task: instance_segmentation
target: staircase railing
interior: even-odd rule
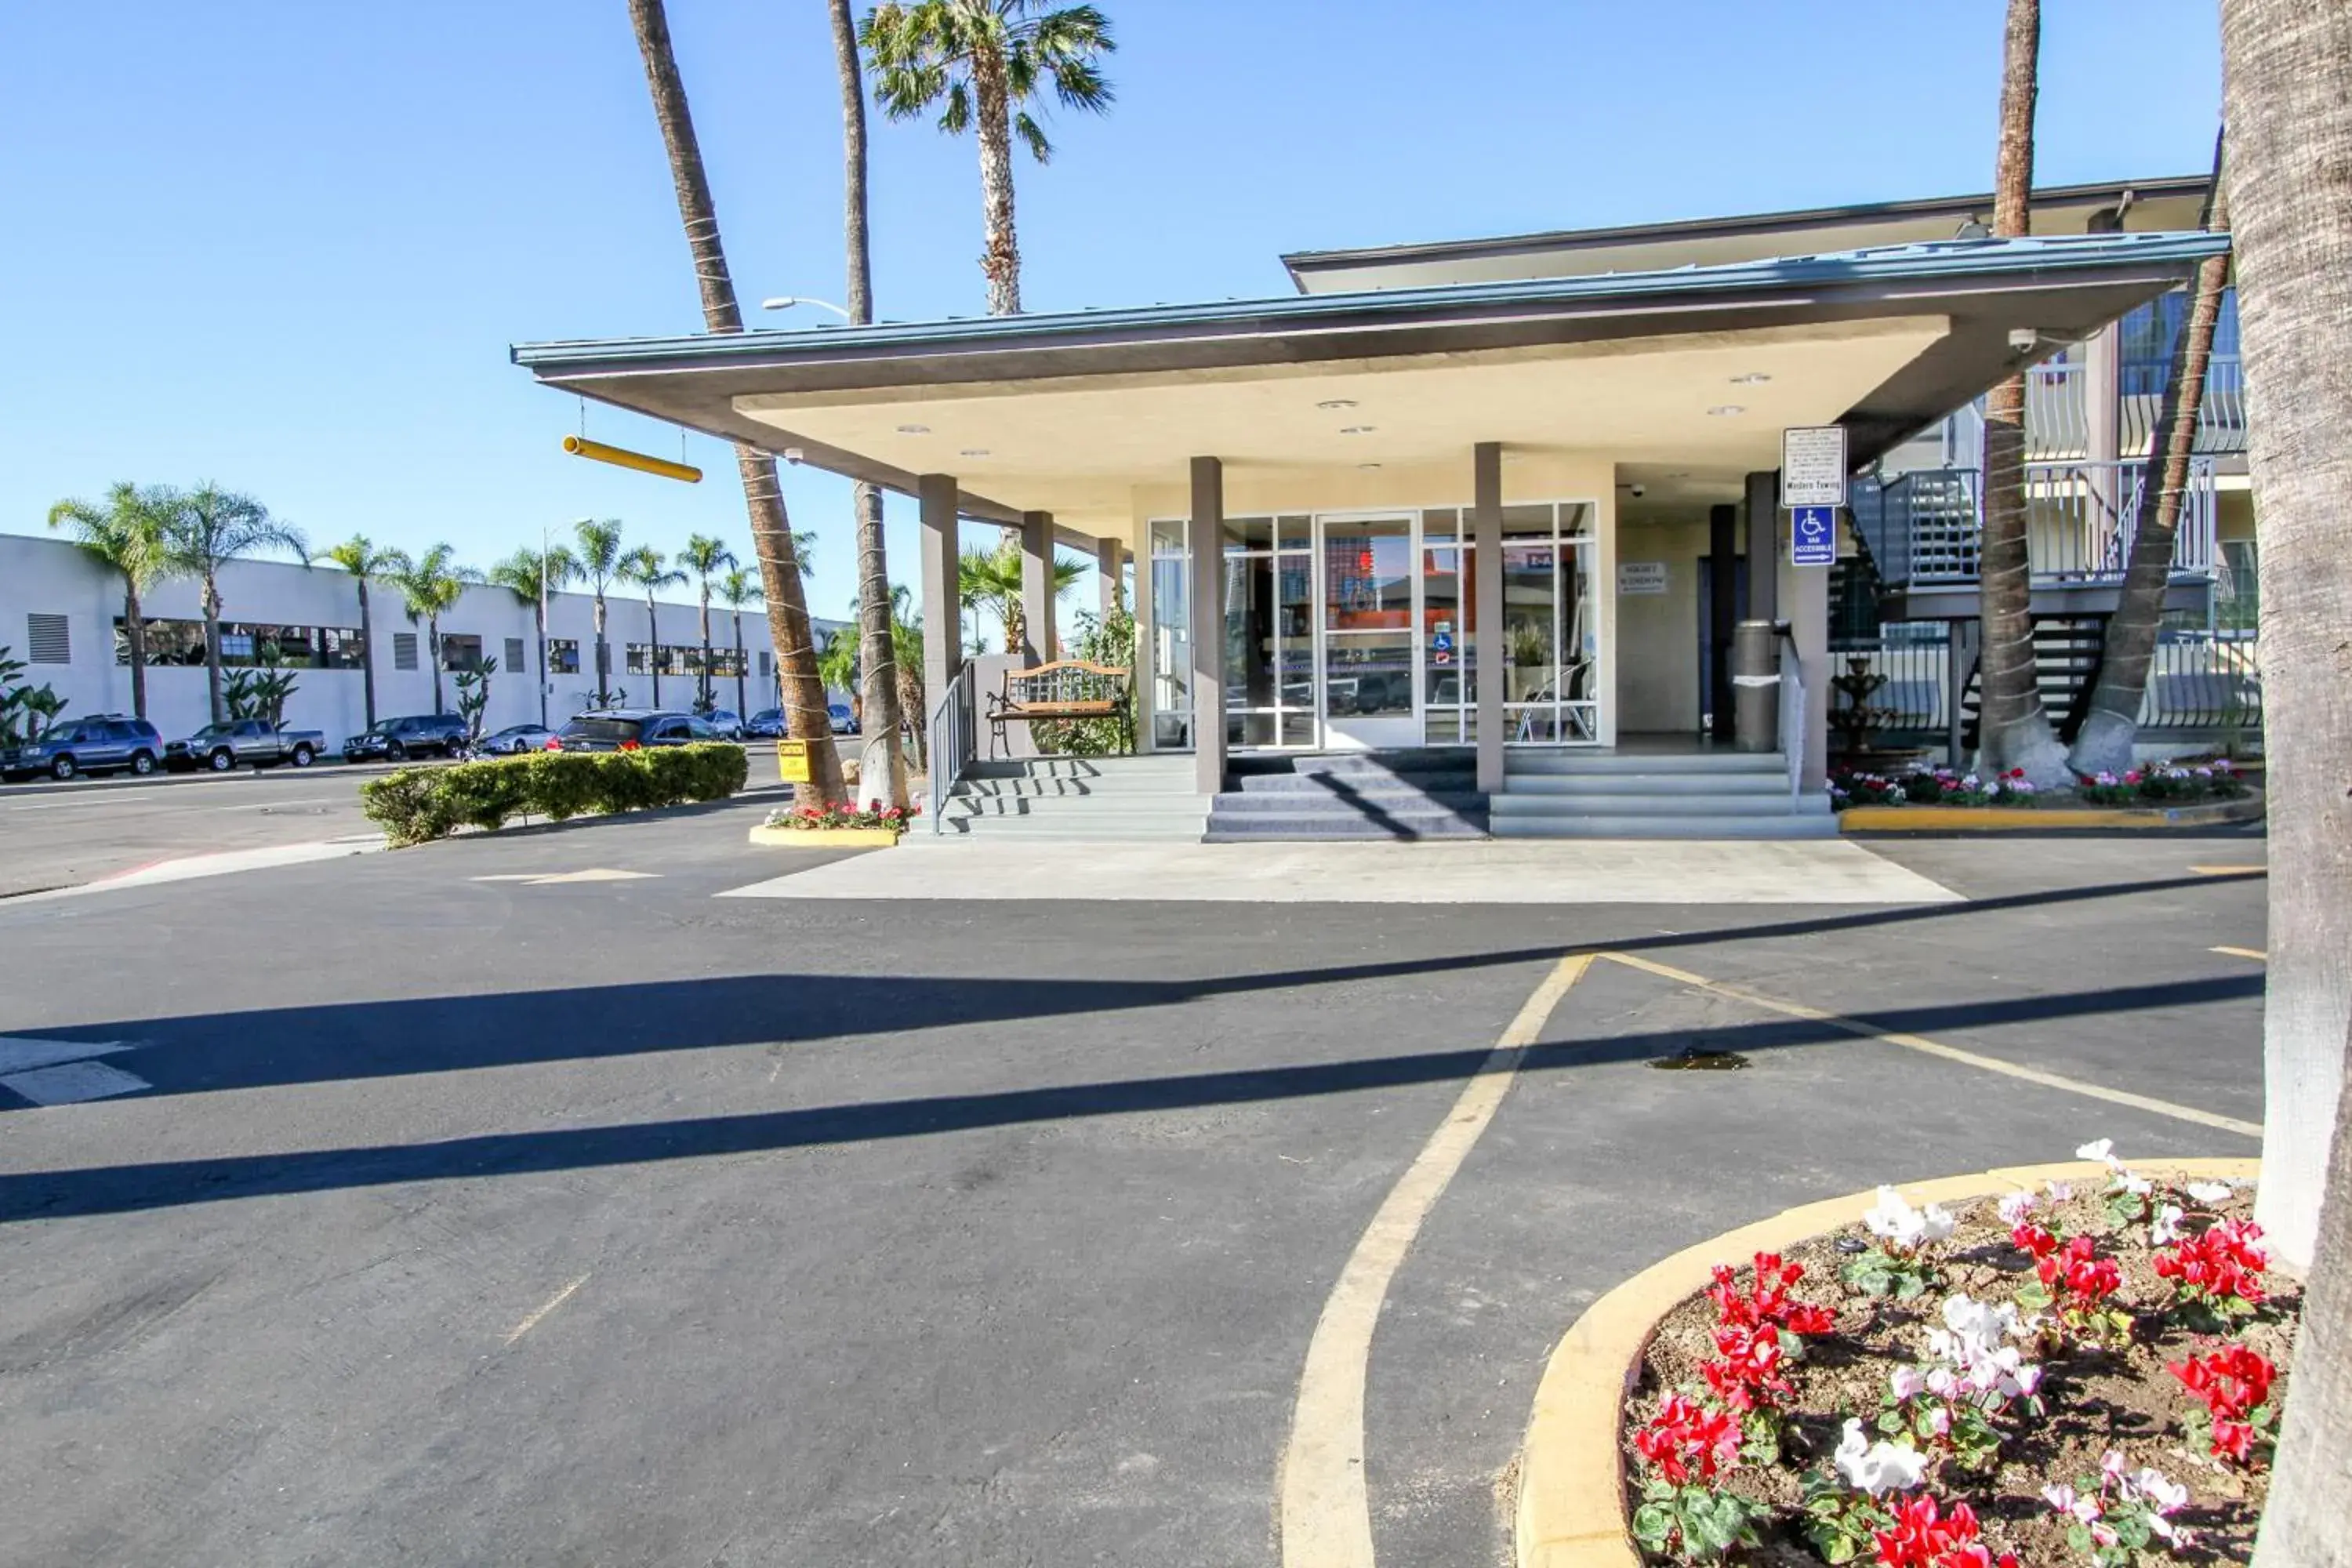
[[[1983,500],[1982,473],[1975,468],[1917,469],[1882,483],[1855,485],[1850,501],[1855,527],[1885,583],[1942,585],[1974,582],[1980,576]],[[2147,480],[2145,463],[2129,459],[2116,462],[2037,462],[2025,465],[2030,571],[2038,583],[2092,584],[2119,582],[2128,563],[2138,499]],[[2194,458],[2175,542],[2172,569],[2176,574],[2212,577],[2220,566],[2214,467],[2211,458]]]
[[[1790,795],[1792,807],[1801,796],[1807,743],[1807,698],[1802,666],[1792,638],[1784,638],[1780,648],[1780,700],[1779,713],[1779,742],[1786,762]]]
[[[948,684],[946,691],[929,716],[927,744],[930,823],[933,834],[943,834],[946,805],[957,783],[976,759],[978,730],[975,667],[966,662]]]

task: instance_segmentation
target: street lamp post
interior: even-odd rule
[[[761,306],[762,310],[778,310],[803,305],[811,305],[831,311],[840,316],[846,322],[855,322],[849,311],[844,308],[826,300],[809,297],[780,296],[762,300]]]

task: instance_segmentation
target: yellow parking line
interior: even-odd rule
[[[2266,875],[2266,865],[2205,865],[2189,867],[2192,874],[2210,877],[2240,877]]]
[[[2266,951],[2233,946],[2213,946],[2210,951],[2216,953],[2266,963],[2267,955]]]

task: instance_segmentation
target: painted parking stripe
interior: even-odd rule
[[[147,1080],[99,1061],[82,1060],[0,1077],[0,1085],[39,1106],[55,1106],[70,1104],[143,1090],[152,1087]]]
[[[2267,954],[2265,951],[2235,946],[2221,945],[2210,948],[2210,952],[2220,954],[2242,958],[2257,962],[2267,963]]]
[[[129,1046],[117,1042],[84,1042],[16,1037],[0,1037],[0,1075],[17,1073],[66,1062],[84,1059],[130,1049]]]

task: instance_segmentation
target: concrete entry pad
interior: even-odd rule
[[[721,897],[829,900],[1100,900],[1570,905],[1597,904],[1910,904],[1961,901],[1961,895],[1857,845],[1837,841],[1716,842],[1601,840],[1512,843],[1145,844],[935,840],[919,829],[895,849],[857,856],[729,891]]]

